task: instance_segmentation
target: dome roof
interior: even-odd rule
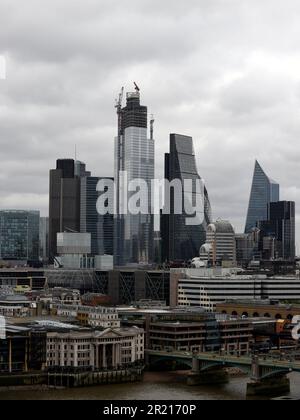
[[[221,233],[226,233],[235,234],[233,227],[230,222],[222,220],[218,220],[218,221],[209,225],[207,229],[208,229],[208,232]]]
[[[211,249],[212,248],[210,244],[206,243],[205,244],[201,246],[200,250],[200,254],[203,253],[209,253]]]

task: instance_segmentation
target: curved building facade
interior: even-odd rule
[[[210,224],[207,228],[207,233],[206,242],[200,249],[200,260],[207,260],[209,264],[214,265],[212,266],[221,265],[224,261],[229,262],[236,263],[236,247],[235,232],[233,227],[228,221],[218,220],[217,222]]]
[[[198,173],[195,154],[194,150],[193,139],[187,136],[176,134],[170,134],[170,153],[165,155],[165,179],[171,182],[175,180],[180,180],[183,186],[185,181],[191,181],[190,202],[185,195],[185,191],[182,191],[182,210],[181,214],[177,214],[176,207],[176,201],[178,202],[178,193],[172,188],[170,192],[170,204],[169,206],[170,214],[162,214],[161,226],[162,240],[162,261],[187,261],[192,259],[199,254],[200,247],[205,243],[206,237],[206,228],[211,222],[211,208],[207,190],[201,181],[202,188],[200,192],[196,185],[202,179]],[[187,207],[195,207],[196,200],[202,201],[202,209],[201,213],[193,214],[194,220],[193,224],[188,224],[191,217]],[[168,213],[168,211],[163,212]]]

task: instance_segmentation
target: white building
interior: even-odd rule
[[[47,367],[80,367],[91,368],[94,370],[120,367],[129,364],[144,360],[144,330],[136,327],[131,328],[118,328],[114,329],[110,328],[103,331],[84,330],[63,332],[64,331],[50,332],[47,335]]]
[[[214,310],[216,304],[228,300],[264,300],[264,299],[288,301],[296,301],[300,300],[300,283],[299,278],[290,276],[282,276],[268,277],[265,275],[245,275],[237,274],[237,270],[225,269],[171,269],[171,286],[177,288],[177,294],[176,301],[172,302],[172,306],[201,306],[210,310]]]
[[[120,322],[117,310],[115,308],[111,308],[96,306],[97,307],[78,305],[53,305],[53,310],[57,316],[75,318],[83,325],[94,327],[109,328],[120,328]]]
[[[234,265],[236,264],[236,245],[235,232],[232,226],[229,222],[220,220],[216,222],[209,225],[207,229],[207,234],[206,243],[201,247],[200,252],[200,259],[204,261],[208,261],[209,265],[215,266],[230,262]]]

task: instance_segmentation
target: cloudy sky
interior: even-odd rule
[[[164,152],[168,151],[168,137],[170,132],[192,135],[195,142],[199,172],[206,182],[215,216],[231,220],[239,232],[244,228],[254,162],[256,157],[270,176],[280,182],[282,199],[299,201],[300,129],[300,2],[296,0],[130,0],[0,0],[0,53],[7,59],[7,80],[0,82],[0,208],[38,208],[46,216],[48,205],[48,172],[58,158],[73,157],[76,143],[79,159],[85,161],[94,175],[113,175],[113,145],[116,128],[114,102],[122,86],[131,91],[133,81],[139,82],[142,92],[142,101],[155,116],[156,160],[158,176],[162,174]],[[298,210],[298,241],[300,246],[300,204]]]

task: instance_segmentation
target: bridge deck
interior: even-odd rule
[[[218,363],[226,365],[237,366],[246,366],[250,367],[252,365],[253,361],[252,357],[248,356],[244,356],[240,357],[227,355],[225,357],[215,353],[199,353],[195,354],[188,352],[169,352],[149,350],[147,353],[150,356],[156,356],[165,358],[170,359],[186,359],[190,360],[196,357],[198,360]],[[278,360],[271,358],[265,358],[259,357],[257,361],[260,366],[289,371],[300,372],[300,362],[298,362],[287,360]]]

